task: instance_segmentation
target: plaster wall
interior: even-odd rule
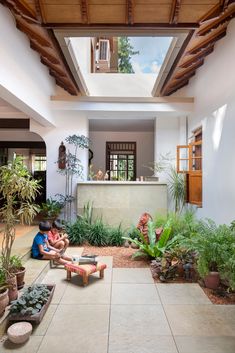
[[[137,177],[141,176],[145,176],[152,175],[152,173],[149,169],[144,167],[144,165],[148,165],[149,162],[153,162],[154,158],[154,133],[145,131],[141,132],[128,132],[98,131],[90,131],[89,137],[90,137],[92,143],[91,148],[94,154],[94,157],[92,161],[93,169],[96,173],[100,169],[105,172],[106,166],[106,141],[136,141],[137,155],[137,169],[136,171]]]
[[[219,41],[215,46],[215,51],[207,58],[203,67],[198,70],[194,79],[190,80],[190,85],[180,93],[195,96],[195,111],[189,117],[189,134],[195,128],[202,125],[203,129],[203,207],[198,210],[198,217],[210,217],[218,223],[230,223],[235,217],[234,211],[235,199],[235,189],[234,185],[235,175],[235,165],[234,161],[235,141],[234,135],[235,127],[235,72],[234,68],[235,48],[235,20],[233,19],[229,24],[226,37]]]
[[[53,115],[51,110],[50,95],[54,95],[55,82],[49,75],[48,70],[45,66],[41,64],[39,55],[34,51],[30,47],[29,41],[26,35],[17,30],[14,20],[9,10],[0,4],[0,92],[0,96],[9,103],[16,107],[30,117],[32,117],[42,124],[49,124],[53,123]]]
[[[57,126],[56,128],[47,128],[43,127],[34,121],[32,119],[30,126],[30,130],[40,135],[43,139],[45,141],[47,154],[47,197],[52,197],[53,199],[57,193],[65,195],[65,176],[58,173],[57,171],[58,149],[63,140],[67,150],[74,154],[74,146],[69,145],[65,142],[65,138],[71,135],[83,135],[88,136],[88,121],[85,115],[74,111],[69,111],[65,112],[55,111],[54,113],[56,118]],[[84,180],[87,179],[88,161],[88,151],[85,149],[79,149],[78,156],[84,168],[83,173]],[[81,177],[76,177],[75,175],[74,180],[73,194],[75,195],[77,181],[83,180]]]

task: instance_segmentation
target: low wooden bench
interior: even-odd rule
[[[100,278],[103,278],[104,276],[104,270],[106,269],[107,265],[103,263],[98,262],[96,265],[86,264],[83,265],[79,265],[71,263],[65,264],[65,266],[64,267],[67,272],[67,280],[71,280],[71,273],[73,272],[81,276],[82,276],[83,281],[83,285],[86,286],[88,284],[89,276],[90,275],[94,273],[99,271],[100,273]]]

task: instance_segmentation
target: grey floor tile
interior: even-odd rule
[[[39,350],[38,353],[107,353],[107,343],[108,339],[107,335],[101,335],[97,336],[88,330],[82,337],[75,334],[70,335],[70,334],[64,336],[62,332],[59,336],[54,336],[48,335],[44,338]],[[65,329],[69,331],[69,327]]]
[[[98,284],[101,282],[97,282],[93,283],[89,283],[86,287],[80,287],[75,284],[69,283],[65,291],[61,300],[61,304],[110,304],[110,300],[111,284]]]
[[[45,335],[48,327],[50,323],[57,308],[57,305],[50,304],[44,317],[43,318],[43,319],[39,325],[37,325],[34,327],[32,335],[41,336]]]
[[[216,353],[234,353],[235,351],[235,337],[230,337],[226,336],[220,337],[198,337],[186,336],[188,337],[182,336],[175,336],[176,345],[177,345],[179,352],[180,353]]]
[[[151,273],[151,272],[149,268],[113,268],[113,283],[140,283],[138,284],[145,283],[154,283]]]
[[[169,284],[171,283],[166,284],[162,284],[158,283],[160,284],[156,284],[157,289],[160,297],[163,304],[212,304],[202,289],[199,285],[195,283],[189,284]]]
[[[15,345],[17,344],[12,343],[8,340],[7,339],[4,343],[0,343],[0,352],[3,353],[37,353],[38,349],[43,338],[43,336],[31,336],[28,341],[24,344],[20,345]]]
[[[165,305],[164,308],[171,328],[174,335],[191,336],[235,336],[235,331],[234,329],[225,318],[218,314],[216,306],[212,305]]]
[[[150,336],[144,335],[140,336],[136,336],[134,334],[129,336],[111,336],[109,340],[109,346],[108,353],[178,353],[172,336]]]
[[[163,309],[161,305],[111,305],[110,328],[110,335],[113,336],[140,336],[144,337],[146,335],[152,336],[157,335],[171,335],[170,329],[165,316]]]
[[[88,335],[108,335],[109,311],[109,305],[60,305],[55,313],[47,331],[47,335],[52,336],[59,336],[62,332],[64,336],[68,335],[76,335],[80,337]]]
[[[112,296],[111,303],[114,304],[127,304],[131,305],[136,304],[160,304],[158,293],[154,284],[131,284],[113,283],[112,288]]]

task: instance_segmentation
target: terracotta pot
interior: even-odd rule
[[[218,272],[210,272],[204,279],[205,286],[208,288],[213,289],[217,289],[219,287],[220,281],[220,277]]]
[[[17,270],[19,271],[15,273],[17,281],[17,288],[18,290],[24,287],[24,281],[25,271],[26,271],[25,267],[22,267]]]
[[[3,292],[0,291],[0,317],[4,314],[5,310],[5,309],[7,306],[9,302],[8,292],[8,288],[5,289],[1,291]]]
[[[182,262],[181,264],[180,262],[177,266],[177,273],[179,277],[184,277],[184,273],[185,275],[184,270]]]
[[[8,293],[9,299],[10,302],[17,299],[18,298],[18,294],[17,285],[16,275],[11,275],[11,277],[8,277],[6,281],[9,285],[10,286],[9,289]]]

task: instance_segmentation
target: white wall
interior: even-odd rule
[[[194,79],[190,81],[190,85],[182,91],[190,96],[195,95],[195,112],[190,115],[189,126],[189,131],[201,125],[203,126],[203,208],[198,210],[198,216],[209,217],[213,219],[218,223],[228,223],[235,218],[235,162],[234,158],[235,144],[235,64],[235,21],[234,19],[229,23],[227,35],[215,45],[215,50],[206,60],[205,64],[198,70]]]
[[[155,161],[159,161],[160,156],[166,156],[168,153],[172,160],[171,162],[174,166],[176,159],[176,147],[180,142],[180,123],[179,118],[167,117],[161,118],[163,117],[157,117],[155,120],[155,140],[154,155]],[[162,171],[159,176],[161,181],[166,181],[168,177],[166,171]]]
[[[92,143],[91,148],[94,154],[94,159],[93,157],[92,163],[94,166],[94,171],[96,172],[100,169],[105,172],[106,165],[105,167],[106,145],[106,141],[136,141],[137,145],[137,177],[141,176],[145,176],[152,175],[151,171],[147,168],[145,168],[142,166],[154,161],[154,132],[127,132],[97,131],[90,131],[89,137],[90,137]]]
[[[29,116],[34,118],[43,124],[47,124],[53,123],[53,115],[50,108],[51,107],[50,96],[54,94],[55,82],[49,75],[48,70],[45,66],[41,64],[39,55],[30,48],[30,44],[26,35],[17,30],[13,17],[8,9],[0,5],[0,92],[0,96],[5,100]]]
[[[42,137],[46,144],[47,160],[47,197],[54,197],[56,193],[65,194],[65,177],[57,172],[58,150],[61,143],[63,141],[67,149],[72,153],[74,153],[73,148],[65,142],[65,138],[71,135],[84,135],[88,137],[88,121],[85,115],[82,114],[75,111],[71,111],[65,112],[56,111],[54,112],[57,124],[57,128],[45,128],[38,124],[34,121],[31,121],[30,126],[30,130],[38,134]],[[81,163],[84,167],[84,179],[87,180],[88,160],[88,152],[85,148],[84,150],[79,150],[78,157],[81,161]],[[76,189],[76,182],[83,179],[75,177],[74,180],[74,196]]]

